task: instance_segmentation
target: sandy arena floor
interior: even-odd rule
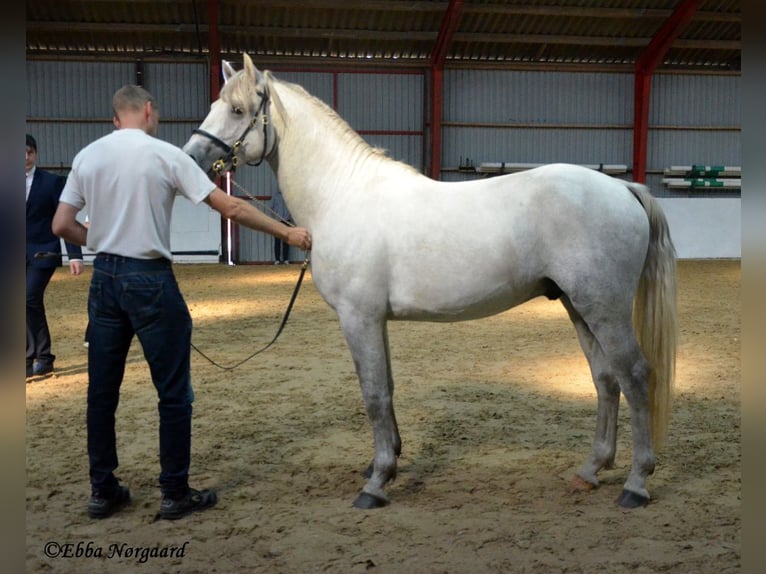
[[[159,506],[156,396],[137,340],[131,350],[117,417],[121,480],[131,488],[134,502],[122,512],[104,521],[90,521],[85,512],[89,492],[84,423],[88,352],[82,345],[91,267],[79,278],[57,270],[46,298],[58,369],[53,377],[27,384],[26,572],[341,573],[542,573],[565,572],[722,574],[741,571],[740,320],[740,261],[681,261],[679,267],[680,332],[675,407],[668,444],[648,485],[654,500],[645,508],[625,512],[613,504],[627,475],[631,455],[628,411],[623,402],[616,468],[601,473],[602,486],[589,493],[571,493],[567,482],[590,450],[597,402],[586,364],[562,305],[541,298],[490,319],[454,324],[391,323],[390,336],[396,385],[395,404],[404,446],[397,479],[388,489],[392,504],[376,511],[360,511],[350,505],[365,481],[359,474],[372,457],[371,435],[351,360],[333,311],[319,298],[308,273],[287,327],[273,347],[232,371],[221,370],[193,351],[192,371],[196,397],[193,431],[192,485],[218,488],[220,500],[216,508],[172,523],[155,519]],[[176,273],[195,322],[194,344],[216,361],[228,366],[250,355],[273,337],[297,279],[299,267],[176,265]],[[142,556],[140,548],[182,556]]]

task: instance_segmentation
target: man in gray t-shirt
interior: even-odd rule
[[[269,217],[245,201],[228,195],[209,180],[207,176],[185,152],[155,137],[160,115],[151,93],[138,86],[126,85],[113,94],[115,131],[89,144],[77,154],[51,226],[55,234],[74,244],[85,245],[96,253],[88,301],[88,361],[87,436],[91,493],[87,508],[91,518],[105,518],[130,502],[130,490],[113,475],[118,465],[115,430],[115,417],[127,354],[134,334],[141,343],[159,399],[161,518],[176,519],[213,506],[218,498],[213,489],[197,490],[189,487],[192,403],[194,398],[190,380],[191,317],[172,270],[170,244],[170,222],[174,198],[179,193],[196,204],[203,201],[229,219],[253,229],[266,232],[302,249],[311,249],[311,238],[307,229],[288,226]],[[87,206],[90,222],[87,228],[76,220],[77,213]]]

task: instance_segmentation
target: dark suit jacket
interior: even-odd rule
[[[62,177],[36,167],[26,205],[26,263],[35,267],[54,267],[62,265],[61,248],[61,239],[52,233],[52,221],[66,180]],[[82,250],[80,246],[66,242],[66,251],[70,258],[82,258]],[[34,259],[34,254],[38,252],[49,252],[58,254],[58,257]]]

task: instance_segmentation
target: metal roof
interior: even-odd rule
[[[26,57],[68,58],[73,57],[146,58],[207,57],[210,53],[211,13],[216,19],[221,57],[236,60],[246,51],[260,62],[327,66],[344,64],[429,67],[450,0],[386,0],[364,1],[328,0],[28,0],[26,7]],[[443,50],[444,66],[583,66],[589,68],[630,68],[682,0],[464,0],[448,44]],[[700,0],[697,10],[667,51],[658,70],[741,71],[741,0]]]

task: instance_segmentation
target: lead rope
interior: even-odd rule
[[[247,357],[232,365],[226,366],[219,364],[197,348],[192,342],[191,347],[204,358],[213,365],[225,371],[233,370],[269,348],[275,343],[286,325],[310,261],[310,249],[306,254],[297,282],[286,310],[276,333],[269,343],[257,350]],[[246,194],[245,195],[251,200],[260,201],[254,197],[232,179],[232,183]],[[294,224],[278,215],[271,209],[266,206],[266,208],[280,219],[285,225],[294,226]]]
[[[249,356],[230,366],[225,366],[220,364],[213,360],[191,343],[192,348],[213,365],[223,370],[229,371],[234,369],[266,350],[275,343],[285,326],[287,322],[296,299],[304,276],[309,263],[309,256],[307,255],[302,266],[300,274],[289,303],[278,329],[276,333],[270,342],[260,349],[254,352]]]

